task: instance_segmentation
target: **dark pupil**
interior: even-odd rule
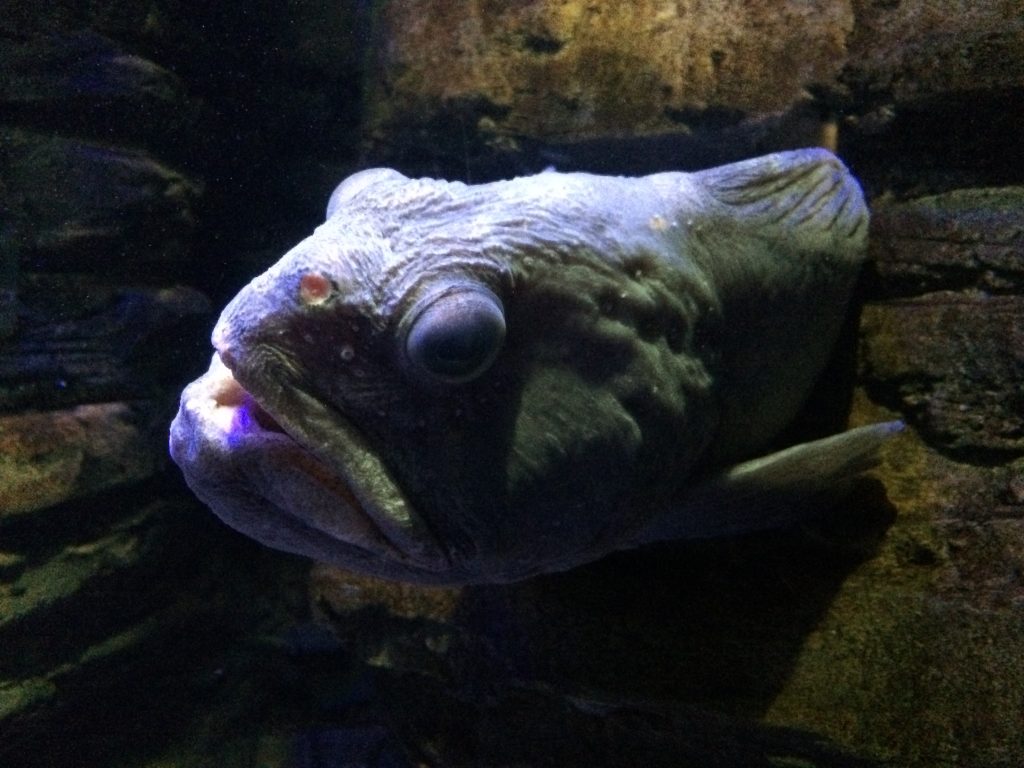
[[[495,327],[486,316],[474,316],[470,313],[457,312],[435,324],[420,339],[420,353],[424,368],[439,376],[467,376],[476,372],[493,352],[498,340]]]
[[[438,375],[464,375],[473,372],[483,361],[490,354],[494,340],[488,324],[477,319],[463,316],[449,319],[445,326],[432,329],[422,341],[423,364]]]

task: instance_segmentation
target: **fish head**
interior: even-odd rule
[[[708,439],[707,376],[685,350],[691,344],[696,304],[654,275],[663,268],[667,281],[676,270],[648,256],[624,281],[622,264],[609,263],[586,215],[588,187],[553,175],[524,199],[508,206],[487,189],[406,178],[392,171],[373,170],[351,177],[333,194],[326,223],[243,289],[225,308],[212,334],[217,356],[209,374],[184,398],[193,413],[179,417],[175,453],[195,489],[229,523],[274,546],[379,575],[424,582],[507,581],[579,564],[608,552],[641,522],[641,510],[668,492]]]

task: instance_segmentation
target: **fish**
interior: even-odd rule
[[[381,578],[424,584],[506,583],[577,567],[615,552],[670,540],[726,536],[791,525],[814,513],[815,504],[799,503],[876,464],[880,448],[903,425],[884,421],[775,451],[772,443],[795,417],[833,350],[865,255],[869,215],[859,184],[839,159],[824,148],[777,153],[696,172],[665,172],[634,178],[553,171],[478,185],[404,176],[394,169],[367,169],[345,179],[329,198],[326,221],[228,302],[211,334],[214,354],[208,371],[184,389],[170,432],[170,452],[193,492],[230,526],[271,547]]]

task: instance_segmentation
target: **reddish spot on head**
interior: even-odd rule
[[[299,290],[301,302],[305,305],[315,305],[324,302],[330,295],[332,291],[332,286],[330,281],[320,273],[312,272],[303,275],[300,279],[300,286]]]

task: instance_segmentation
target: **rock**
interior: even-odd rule
[[[421,0],[383,8],[378,33],[382,41],[372,92],[387,95],[387,102],[377,97],[371,125],[409,118],[415,110],[434,112],[447,103],[479,103],[478,112],[494,133],[554,138],[675,130],[709,109],[724,114],[760,114],[785,111],[804,98],[807,85],[834,80],[843,61],[845,39],[853,25],[853,15],[844,3],[817,3],[815,8],[781,10],[774,2],[740,3],[679,9],[645,1],[626,5],[613,3],[547,2],[512,5],[481,3],[459,10],[431,0]]]
[[[282,557],[254,570],[251,550],[234,560],[230,535],[207,518],[162,469],[166,464],[166,429],[183,380],[208,352],[210,302],[200,290],[180,284],[217,285],[223,248],[211,245],[211,258],[199,259],[195,239],[203,202],[196,170],[214,163],[198,153],[194,122],[202,104],[167,67],[155,64],[158,21],[184,15],[178,6],[102,3],[54,8],[17,2],[0,19],[0,256],[0,648],[0,762],[5,766],[112,764],[125,761],[126,745],[145,742],[148,754],[190,719],[194,702],[215,687],[227,647],[280,607],[288,562]],[[132,31],[116,42],[87,28],[120,28]],[[259,693],[228,698],[256,708],[270,700]],[[225,130],[225,147],[236,137]]]
[[[1004,459],[1024,453],[1024,392],[1020,389],[1024,376],[1024,297],[940,292],[865,307],[862,322],[861,376],[873,397],[900,410],[934,446],[966,458]]]
[[[196,183],[163,165],[144,151],[76,139],[0,128],[0,140],[7,146],[0,167],[8,181],[5,193],[20,202],[21,207],[33,214],[22,226],[20,255],[23,271],[85,271],[105,268],[114,263],[127,274],[152,273],[154,269],[169,271],[180,263],[186,241],[195,224],[194,203],[200,189]]]
[[[396,163],[407,171],[474,178],[537,171],[550,163],[564,169],[600,170],[612,155],[627,159],[638,137],[660,136],[653,150],[663,158],[660,168],[706,166],[775,149],[819,144],[844,147],[851,155],[912,184],[913,173],[904,173],[900,155],[914,155],[920,181],[922,155],[941,165],[962,164],[960,186],[975,165],[989,172],[1007,168],[994,157],[1020,152],[998,137],[1012,133],[1024,107],[1024,23],[1011,5],[995,0],[974,4],[962,15],[930,0],[887,2],[824,0],[800,7],[773,1],[668,7],[652,2],[628,4],[543,1],[516,5],[479,3],[454,11],[436,0],[386,5],[374,30],[378,52],[367,74],[368,107],[365,128],[368,162]],[[955,154],[942,151],[951,131],[961,135]],[[612,142],[603,153],[576,146],[581,142]]]
[[[53,539],[46,555],[34,551],[31,565],[22,569],[14,578],[0,582],[0,640],[7,651],[0,663],[0,690],[4,690],[5,705],[0,703],[0,724],[9,726],[28,713],[63,704],[55,698],[62,689],[61,679],[66,680],[80,674],[90,645],[97,648],[91,655],[94,660],[103,655],[98,649],[134,622],[140,622],[160,603],[141,590],[124,588],[136,584],[143,570],[151,579],[153,572],[146,559],[154,557],[153,540],[146,536],[160,516],[154,508],[140,510],[103,531],[98,537],[81,525],[69,526]],[[5,540],[24,545],[23,537],[12,531],[9,517],[5,522]],[[50,501],[42,493],[39,503]]]
[[[26,562],[26,558],[21,554],[6,552],[0,552],[0,578],[8,579],[15,578],[24,569]]]
[[[171,138],[186,126],[191,116],[181,81],[166,69],[143,57],[129,53],[110,40],[90,30],[81,30],[70,33],[21,37],[13,34],[5,40],[0,35],[0,67],[6,74],[0,85],[0,107],[4,108],[4,124],[54,129],[66,135],[88,136],[109,143],[117,141],[158,145],[162,137]]]
[[[942,456],[912,432],[893,445],[879,473],[896,516],[875,556],[850,575],[824,618],[807,637],[786,686],[765,713],[765,721],[819,729],[842,744],[857,744],[894,764],[912,766],[972,764],[982,766],[1012,765],[1024,751],[1018,724],[1024,709],[1024,660],[1012,649],[1024,626],[1024,595],[1020,579],[1024,542],[1024,505],[1009,491],[1024,473],[1022,457],[986,467]],[[854,412],[856,418],[869,421],[882,413],[860,392]]]
[[[558,765],[603,768],[639,765],[655,767],[712,766],[719,768],[769,768],[773,766],[804,766],[816,768],[880,768],[879,762],[854,755],[821,737],[792,728],[766,727],[741,718],[730,718],[666,702],[608,702],[595,697],[568,697],[542,687],[505,690],[474,698],[459,697],[433,679],[425,676],[402,678],[384,673],[379,676],[388,709],[404,744],[418,755],[428,755],[431,765],[459,768],[485,765],[500,768]]]
[[[975,289],[992,293],[1024,293],[1024,187],[965,189],[898,202],[888,199],[877,200],[873,206],[870,252],[874,274],[870,291],[873,297],[884,298],[919,295],[930,291]]]
[[[17,291],[19,244],[22,239],[19,232],[19,223],[27,218],[24,213],[16,211],[17,205],[13,199],[2,176],[0,176],[0,245],[0,343],[12,334],[16,326],[17,310]]]
[[[987,0],[953,6],[932,0],[853,1],[853,9],[857,20],[848,42],[848,59],[840,78],[841,136],[846,156],[876,192],[892,190],[911,195],[977,186],[1021,184],[1024,165],[1024,148],[1005,139],[1024,118],[1024,19],[1015,3]]]
[[[753,118],[754,122],[798,109],[808,101],[807,88],[836,80],[845,59],[845,42],[855,20],[846,2],[819,2],[803,9],[771,2],[689,6],[683,9],[652,2],[630,3],[543,2],[523,4],[478,3],[459,9],[431,0],[385,5],[375,30],[379,49],[368,77],[369,106],[366,123],[372,158],[391,157],[390,147],[406,145],[405,163],[417,161],[409,149],[448,163],[456,173],[490,145],[493,152],[517,151],[519,137],[558,143],[627,135],[712,133]],[[812,119],[798,135],[815,142],[821,120]],[[765,132],[753,126],[741,136],[748,149],[753,135]]]
[[[57,409],[80,403],[154,397],[154,388],[167,378],[176,381],[182,370],[182,359],[191,360],[201,338],[197,328],[210,314],[209,301],[197,291],[185,287],[151,288],[112,285],[104,281],[77,275],[24,275],[19,292],[21,321],[16,334],[0,345],[0,412],[24,408]],[[181,342],[195,337],[195,348]],[[175,339],[175,344],[162,345],[163,339]]]
[[[874,209],[871,240],[872,272],[867,282],[872,301],[865,306],[861,326],[861,378],[873,397],[905,414],[935,448],[969,460],[1005,460],[1024,453],[1024,405],[1019,384],[1024,376],[1024,266],[1024,191],[1019,187],[963,189],[901,201],[883,199]]]
[[[163,460],[154,449],[151,426],[144,423],[148,414],[136,404],[108,403],[83,405],[70,410],[0,415],[0,518],[39,510],[110,487],[150,477]]]
[[[437,622],[444,622],[451,619],[458,603],[459,589],[454,587],[425,587],[397,582],[390,582],[322,564],[314,564],[310,574],[310,589],[316,603],[322,611],[339,615],[367,609],[382,610],[392,617],[399,619],[427,619]]]
[[[391,582],[316,563],[311,571],[309,585],[310,600],[319,621],[325,626],[346,627],[345,631],[336,633],[343,647],[358,658],[376,666],[398,671],[446,676],[450,673],[454,648],[466,643],[453,643],[453,635],[462,635],[454,616],[461,602],[462,590],[454,587],[429,587]]]
[[[196,739],[205,758],[226,749],[223,739],[210,738],[211,717],[230,718],[236,733],[242,733],[255,716],[248,708],[267,711],[289,683],[274,675],[283,663],[280,651],[253,642],[253,627],[261,623],[268,632],[280,624],[281,588],[297,581],[296,563],[266,557],[213,522],[177,490],[151,481],[82,499],[59,510],[0,519],[0,535],[6,547],[30,554],[22,569],[0,577],[0,728],[4,735],[0,750],[4,766],[30,768],[45,754],[48,766],[147,764],[169,739],[196,717]],[[127,756],[142,743],[146,758]],[[204,701],[201,714],[195,710],[196,699]],[[225,760],[217,765],[244,764]],[[273,592],[260,592],[271,583]]]
[[[1024,86],[1024,18],[1014,4],[996,0],[983,0],[959,6],[955,11],[947,4],[933,0],[904,0],[893,2],[876,2],[872,0],[852,0],[856,23],[848,42],[849,51],[843,79],[850,87],[875,99],[883,98],[899,103],[948,100],[959,97],[973,98],[982,92],[995,93]]]
[[[199,181],[171,168],[158,154],[188,157],[187,144],[182,141],[196,112],[186,99],[181,81],[167,70],[89,30],[59,34],[0,34],[0,66],[7,75],[0,84],[0,143],[1,207],[8,212],[1,241],[27,272],[103,270],[115,262],[124,274],[165,273],[180,263],[196,223],[195,206],[202,189]]]

